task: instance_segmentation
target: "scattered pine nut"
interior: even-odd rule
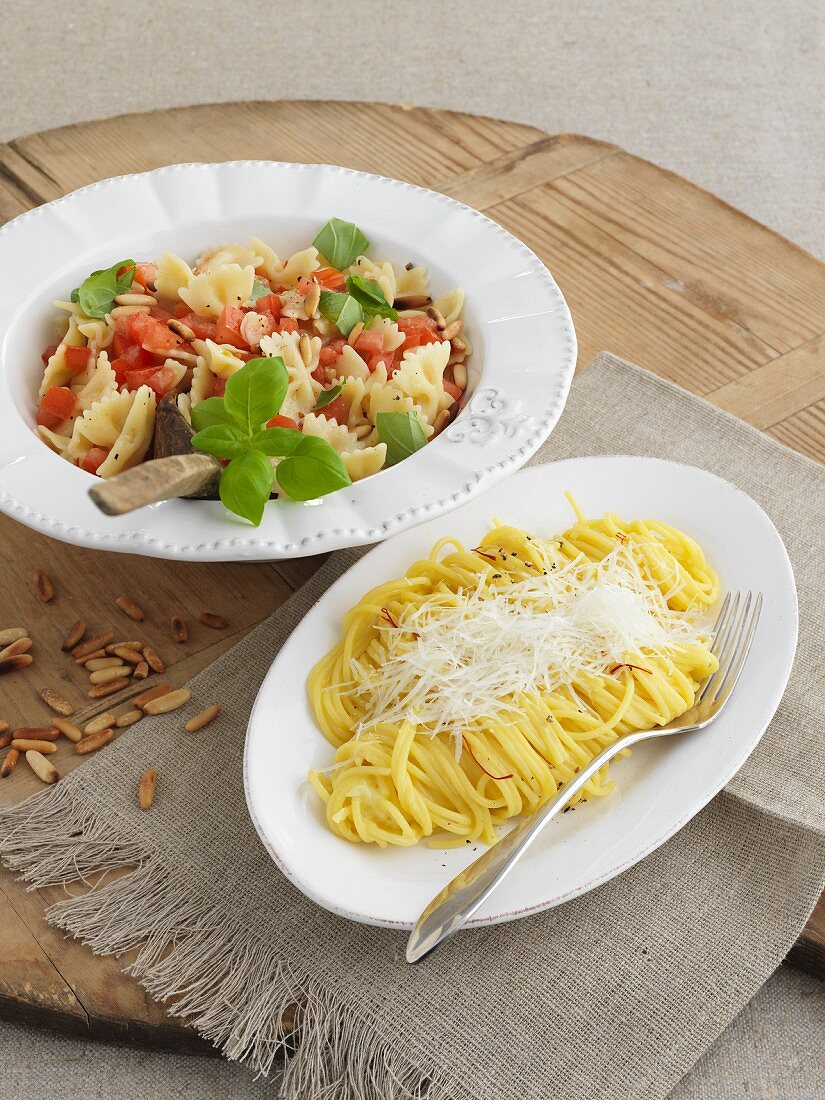
[[[78,726],[64,718],[57,717],[53,721],[53,725],[66,737],[73,742],[79,741],[83,735],[81,730]]]
[[[107,727],[96,732],[88,736],[84,736],[80,741],[75,744],[75,753],[83,755],[96,751],[110,742],[114,736],[114,731],[111,727]]]
[[[1,650],[0,651],[0,660],[20,654],[26,653],[31,649],[33,644],[30,638],[27,637],[16,640]]]
[[[307,294],[304,300],[304,310],[307,318],[312,318],[315,314],[319,306],[320,300],[321,289],[319,284],[315,283]]]
[[[174,615],[171,619],[170,624],[170,630],[172,639],[177,643],[185,643],[189,638],[187,625],[182,617],[178,615]]]
[[[167,325],[170,330],[181,337],[185,340],[190,342],[197,338],[193,330],[179,319],[174,317],[167,320]]]
[[[138,795],[139,804],[142,810],[147,811],[151,808],[157,787],[157,770],[149,768],[143,775],[140,781]]]
[[[458,337],[463,327],[463,322],[458,318],[445,328],[441,333],[441,339],[447,341],[451,341],[455,338]]]
[[[52,754],[57,751],[57,747],[54,742],[45,740],[26,738],[14,738],[11,743],[11,747],[17,750],[26,752],[33,751],[43,754]]]
[[[16,766],[20,755],[19,750],[10,747],[0,766],[0,778],[5,778],[9,777]]]
[[[16,671],[33,664],[33,657],[27,653],[4,658],[0,662],[0,674]]]
[[[105,649],[103,648],[114,640],[114,633],[111,631],[105,631],[75,647],[71,652],[72,656],[77,660],[89,657],[100,649]]]
[[[310,339],[307,333],[302,333],[299,342],[299,352],[305,366],[309,367],[312,360],[312,348]]]
[[[95,650],[92,653],[76,659],[75,663],[88,666],[88,663],[93,660],[102,659],[106,656],[106,650],[102,648]]]
[[[141,650],[142,643],[138,641],[117,641],[105,646],[107,655],[113,655],[116,648],[127,648],[133,650]]]
[[[103,729],[112,726],[116,720],[114,715],[108,712],[98,716],[87,723],[83,730],[83,735],[88,736],[98,732]]]
[[[0,749],[6,749],[10,745],[13,738],[13,735],[11,730],[7,728],[0,735]]]
[[[28,632],[25,628],[19,627],[14,628],[8,628],[0,631],[0,646],[5,646],[20,639],[28,636]]]
[[[229,624],[228,620],[217,614],[209,612],[200,612],[197,616],[199,622],[212,629],[219,630],[223,630],[228,628]]]
[[[436,327],[439,332],[443,332],[446,327],[446,322],[443,315],[435,305],[429,305],[425,311],[426,315],[436,322]]]
[[[133,707],[144,710],[145,704],[172,691],[171,684],[160,684],[148,690],[137,696],[130,701]]]
[[[63,651],[68,651],[74,649],[82,640],[85,635],[86,629],[86,623],[82,620],[77,620],[70,629],[61,647]]]
[[[186,688],[180,688],[148,701],[142,707],[145,714],[157,715],[170,712],[184,705],[191,697],[191,691]]]
[[[130,678],[121,676],[108,682],[94,685],[87,693],[87,697],[94,699],[103,698],[119,691],[130,684]]]
[[[354,325],[349,334],[347,340],[348,345],[354,348],[356,341],[360,337],[364,330],[364,322],[360,321]]]
[[[6,721],[0,720],[0,734],[4,733],[10,728],[10,724]]]
[[[139,710],[130,710],[117,718],[115,723],[118,728],[124,728],[140,720],[143,716],[143,712]]]
[[[58,729],[52,725],[48,727],[19,727],[14,730],[13,734],[13,738],[18,739],[34,739],[44,741],[57,741],[59,734]]]
[[[134,667],[133,676],[134,679],[147,679],[149,672],[149,667],[147,661],[141,661]]]
[[[132,619],[136,621],[143,621],[145,617],[145,613],[141,607],[127,596],[120,596],[115,601],[116,606]]]
[[[393,301],[394,308],[398,310],[419,309],[423,309],[432,302],[431,296],[423,294],[412,294],[404,296],[398,297]]]
[[[57,770],[39,751],[33,750],[26,750],[26,761],[34,772],[44,783],[51,784],[57,782],[60,778],[60,774]]]
[[[117,656],[88,659],[85,663],[85,668],[90,672],[94,672],[110,668],[119,667],[123,667],[124,662]]]
[[[221,707],[217,703],[206,708],[198,714],[189,719],[185,724],[184,728],[188,733],[196,732],[202,729],[212,721],[220,713]]]
[[[42,602],[46,603],[52,600],[54,596],[54,588],[48,576],[41,569],[34,572],[34,586],[36,595]]]
[[[463,390],[466,389],[468,379],[467,370],[463,363],[457,363],[453,365],[453,377],[456,386]]]
[[[143,657],[153,671],[157,673],[162,673],[165,669],[165,665],[155,650],[148,646],[143,646]]]
[[[131,675],[132,671],[132,667],[121,663],[115,666],[90,672],[89,678],[92,685],[101,685],[110,683],[120,678],[128,679]]]
[[[74,713],[75,709],[70,702],[56,692],[49,688],[43,688],[40,693],[43,700],[49,708],[58,714],[67,717]]]
[[[112,651],[114,656],[128,663],[136,665],[142,661],[142,655],[138,649],[127,646],[114,646]]]

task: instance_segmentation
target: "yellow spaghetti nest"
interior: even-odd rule
[[[578,511],[578,522],[558,538],[546,540],[505,525],[495,526],[475,549],[445,538],[400,578],[375,587],[346,615],[342,640],[314,667],[308,682],[310,702],[322,732],[337,749],[332,768],[310,773],[310,781],[325,804],[329,828],[349,841],[410,845],[427,836],[440,845],[495,840],[495,828],[514,816],[532,813],[610,742],[629,732],[665,724],[691,708],[699,683],[717,668],[704,615],[718,597],[718,580],[695,541],[658,520],[622,522],[613,514],[586,522]],[[605,768],[590,780],[576,801],[607,794],[614,785]]]

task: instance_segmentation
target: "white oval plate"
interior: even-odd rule
[[[455,507],[521,466],[548,436],[563,409],[576,361],[576,341],[570,313],[551,275],[533,252],[490,219],[448,197],[403,182],[326,165],[238,162],[219,164],[188,164],[102,181],[20,216],[0,229],[0,510],[57,539],[97,548],[193,561],[258,560],[300,556],[374,541]],[[87,497],[92,477],[54,454],[34,433],[35,397],[42,371],[40,352],[52,339],[53,299],[63,299],[92,270],[106,266],[122,256],[153,257],[168,249],[190,258],[213,244],[259,236],[273,243],[280,255],[305,246],[332,215],[358,223],[372,242],[371,254],[402,264],[411,259],[427,266],[435,295],[459,285],[466,290],[465,324],[472,343],[467,404],[451,427],[410,459],[320,501],[304,504],[281,500],[270,503],[257,530],[211,501],[167,501],[120,518],[104,516]]]
[[[763,612],[750,655],[731,703],[709,731],[645,744],[610,767],[618,788],[610,795],[559,817],[483,906],[471,924],[499,923],[549,908],[591,890],[638,862],[681,828],[723,788],[752,752],[776,710],[789,676],[797,639],[797,603],[793,576],[785,548],[772,523],[758,505],[731,484],[697,468],[659,460],[633,457],[594,457],[569,460],[528,469],[455,512],[393,538],[371,551],[329,589],[287,641],[264,681],[250,719],[245,750],[245,787],[250,814],[264,843],[283,873],[310,898],[338,915],[369,924],[410,927],[431,898],[478,854],[473,847],[442,850],[425,847],[380,849],[344,841],[326,828],[320,801],[305,780],[308,770],[330,765],[335,752],[314,724],[305,693],[306,678],[316,659],[339,639],[343,614],[372,586],[400,575],[440,537],[449,533],[474,546],[495,516],[539,534],[554,535],[574,521],[563,493],[572,489],[586,515],[597,516],[611,510],[626,518],[655,517],[676,525],[700,542],[724,587],[764,592]]]

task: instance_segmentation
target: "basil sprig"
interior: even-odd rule
[[[400,412],[378,412],[376,419],[376,426],[380,440],[386,444],[387,450],[385,465],[389,467],[401,461],[426,445],[427,440],[417,413]]]
[[[86,316],[100,318],[111,312],[116,296],[125,292],[131,288],[134,278],[136,265],[134,260],[127,259],[120,261],[109,268],[92,272],[71,294],[71,301],[78,303]]]
[[[318,308],[322,315],[335,324],[344,336],[348,336],[357,323],[365,321],[362,308],[356,299],[344,292],[321,291]]]
[[[369,241],[356,225],[333,217],[321,229],[313,242],[314,246],[331,265],[340,271],[348,267],[369,248]]]
[[[343,383],[339,383],[331,389],[322,391],[314,407],[311,411],[316,412],[324,408],[335,400],[341,393],[343,389]]]
[[[398,315],[396,310],[389,304],[378,282],[351,275],[346,278],[347,292],[321,291],[319,306],[320,312],[337,326],[343,335],[347,337],[358,322],[366,322],[374,315],[396,320]]]
[[[288,373],[281,357],[251,359],[227,381],[224,397],[209,398],[192,408],[192,421],[195,432],[191,442],[195,449],[229,461],[221,475],[219,490],[221,500],[227,509],[258,526],[274,485],[274,470],[269,457],[279,457],[278,484],[297,502],[314,499],[352,484],[340,455],[324,440],[302,434],[299,430],[279,427],[266,428],[268,421],[278,414],[288,390]]]
[[[396,310],[389,304],[379,283],[375,281],[365,279],[359,276],[349,275],[346,280],[346,284],[349,295],[358,302],[364,314],[370,316],[378,315],[393,320],[397,320],[398,315]]]

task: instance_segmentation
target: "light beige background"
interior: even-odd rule
[[[177,105],[239,99],[316,98],[375,99],[480,112],[539,125],[548,132],[579,131],[620,145],[688,177],[824,257],[825,253],[825,4],[820,0],[534,0],[391,3],[381,0],[225,3],[218,0],[109,4],[94,0],[0,0],[0,140],[80,120]],[[825,984],[783,968],[673,1094],[671,1100],[814,1100],[825,1095]],[[159,1055],[45,1036],[10,1024],[0,1026],[0,1096],[37,1100],[75,1093],[117,1100],[136,1097],[273,1098],[278,1084],[252,1081],[243,1070],[216,1061]]]

